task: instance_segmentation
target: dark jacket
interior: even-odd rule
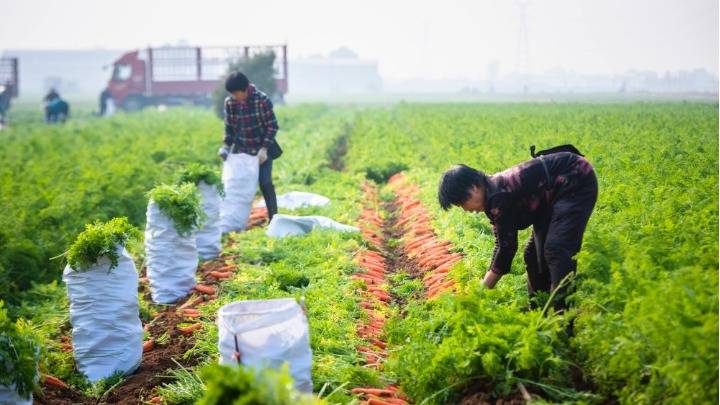
[[[545,223],[552,213],[552,206],[557,199],[583,185],[587,177],[594,173],[592,165],[583,157],[569,152],[561,152],[535,158],[512,167],[502,172],[486,177],[486,191],[485,212],[493,226],[496,242],[490,270],[498,274],[504,274],[510,271],[511,263],[518,247],[517,237],[518,231],[533,225]]]

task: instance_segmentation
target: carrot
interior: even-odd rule
[[[384,265],[387,261],[383,258],[380,258],[373,256],[366,255],[366,256],[361,257],[360,260],[362,262],[372,263]]]
[[[154,349],[155,345],[155,344],[154,340],[151,339],[146,341],[143,344],[143,353],[148,352]]]
[[[200,317],[200,314],[198,313],[185,313],[184,311],[183,316],[186,318],[195,319]]]
[[[382,349],[386,349],[386,343],[381,341],[377,339],[371,339],[371,343]]]
[[[374,395],[381,397],[382,396],[393,396],[394,392],[390,390],[385,389],[367,388],[354,388],[350,391],[354,394],[357,395],[363,394]]]
[[[380,253],[373,251],[368,250],[364,252],[365,255],[374,257],[379,258],[385,258]]]
[[[367,403],[369,404],[367,405],[396,405],[396,403],[390,402],[380,399],[370,398]],[[408,402],[403,402],[403,404],[406,404]]]
[[[363,302],[360,303],[360,306],[365,309],[372,310],[376,309],[375,308],[375,305],[371,303],[363,301]]]
[[[183,304],[178,308],[182,309],[191,308],[203,302],[203,297],[194,297],[193,299],[191,295],[191,299],[189,299]]]
[[[159,396],[154,396],[156,397],[152,397],[148,402],[152,403],[153,404],[162,404],[163,401],[161,397]]]
[[[218,279],[227,279],[232,277],[232,273],[230,272],[211,271],[209,274],[214,277]]]
[[[217,292],[216,291],[213,287],[205,285],[199,284],[195,285],[194,289],[199,292],[205,294],[209,295],[213,295]]]
[[[370,395],[368,398],[369,401],[381,401],[381,403],[387,403],[397,405],[405,405],[409,403],[405,400],[398,398],[394,398],[390,397],[386,398],[382,398],[378,396]]]
[[[67,388],[67,385],[61,380],[51,375],[43,374],[44,383],[50,386],[61,388]]]
[[[220,272],[227,272],[232,271],[237,269],[237,266],[233,265],[227,265],[222,267],[221,267],[217,270]]]
[[[197,323],[184,327],[179,327],[177,328],[180,333],[184,335],[191,335],[196,331],[200,329],[201,329],[202,325],[201,323]]]
[[[429,286],[439,280],[443,280],[445,278],[446,274],[442,274],[442,273],[438,274],[434,273],[429,273],[429,277],[427,276],[423,278],[423,280],[426,286]]]

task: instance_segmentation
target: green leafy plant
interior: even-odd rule
[[[293,388],[293,381],[288,372],[287,365],[280,370],[270,369],[257,369],[242,367],[231,367],[215,364],[204,367],[200,372],[200,377],[204,382],[207,388],[204,396],[198,401],[198,405],[236,405],[247,404],[270,405],[304,405],[325,404],[325,401],[320,400],[311,395],[301,394]]]
[[[279,285],[280,289],[289,292],[293,288],[302,288],[307,286],[310,281],[308,277],[300,271],[295,269],[282,267],[273,270],[272,276]]]
[[[9,318],[3,303],[0,299],[0,360],[0,385],[10,386],[14,385],[17,392],[23,398],[27,398],[38,386],[38,364],[40,357],[41,346],[40,345],[41,339],[28,323],[20,319],[14,322]]]
[[[182,236],[187,236],[195,229],[201,225],[205,215],[200,204],[200,196],[196,185],[191,183],[185,183],[177,186],[167,185],[161,185],[154,188],[147,194],[149,198],[157,204],[161,212],[173,220],[177,232]]]
[[[99,221],[86,225],[85,230],[79,234],[74,242],[66,253],[68,263],[75,271],[85,271],[97,263],[98,259],[104,256],[110,260],[111,264],[109,270],[117,267],[118,263],[119,255],[117,251],[118,247],[123,247],[132,238],[138,239],[142,238],[141,232],[135,227],[129,223],[127,217],[122,217],[113,219],[104,223]]]
[[[220,195],[224,195],[224,189],[221,177],[217,170],[205,165],[198,163],[190,163],[179,170],[176,176],[178,184],[187,183],[192,183],[198,185],[201,181],[209,185],[215,185]]]

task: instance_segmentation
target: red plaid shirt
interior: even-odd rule
[[[266,94],[257,89],[251,83],[248,88],[248,99],[243,102],[235,100],[231,95],[227,97],[224,104],[225,126],[224,144],[232,147],[232,153],[244,153],[256,155],[261,147],[267,148],[273,142],[278,129],[277,121],[273,111],[273,104]]]

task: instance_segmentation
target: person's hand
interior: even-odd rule
[[[258,151],[257,156],[260,164],[263,164],[268,158],[267,152],[267,148],[263,147]]]
[[[483,280],[483,283],[487,289],[493,289],[497,282],[502,276],[492,271],[488,271],[485,276]]]
[[[227,155],[228,157],[230,151],[228,146],[227,145],[223,145],[218,151],[218,155],[224,162],[227,158]]]

